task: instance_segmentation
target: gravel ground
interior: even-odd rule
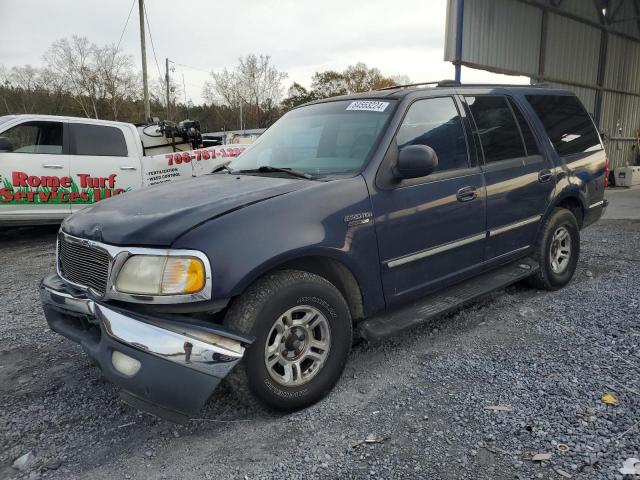
[[[119,399],[116,389],[104,381],[79,347],[48,330],[37,299],[37,281],[53,267],[55,228],[19,229],[0,233],[0,264],[4,267],[0,308],[0,478],[216,478],[406,478],[449,479],[622,478],[618,471],[625,459],[640,455],[640,221],[604,220],[584,231],[582,256],[573,282],[562,291],[550,293],[514,286],[456,314],[435,321],[378,344],[355,347],[342,380],[328,398],[313,407],[291,415],[275,416],[240,408],[228,392],[218,392],[197,419],[182,427],[133,410]],[[14,460],[31,451],[35,457],[23,473],[11,467]],[[605,405],[600,399],[607,391],[617,396],[618,405]],[[532,461],[533,454],[551,454],[548,460]]]

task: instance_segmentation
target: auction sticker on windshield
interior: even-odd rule
[[[386,109],[390,102],[365,100],[360,101],[353,101],[347,106],[346,110],[351,111],[369,111],[382,112]]]

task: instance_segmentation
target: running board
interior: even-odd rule
[[[528,277],[540,269],[538,263],[529,258],[525,258],[483,274],[466,281],[436,292],[405,307],[367,319],[358,324],[359,336],[370,342],[375,341],[402,331],[428,321],[436,317],[453,311],[486,295],[491,292],[505,287]]]

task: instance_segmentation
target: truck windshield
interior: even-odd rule
[[[328,102],[299,108],[287,113],[271,127],[248,149],[239,157],[230,163],[229,168],[235,172],[242,171],[257,171],[268,172],[270,167],[290,169],[317,177],[356,173],[361,169],[391,114],[395,105],[395,100],[353,100]]]

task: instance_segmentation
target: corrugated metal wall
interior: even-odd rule
[[[537,8],[524,5],[508,0],[471,0],[464,3],[464,30],[471,32],[483,32],[479,35],[463,35],[463,47],[464,57],[477,64],[532,75],[536,74],[538,66],[537,61],[540,44],[541,12]]]
[[[544,76],[551,78],[584,84],[596,85],[597,81],[600,40],[601,35],[599,30],[568,18],[553,14],[548,14],[548,25],[544,69]],[[540,30],[536,33],[540,37]]]
[[[640,128],[640,40],[640,33],[634,0],[623,0],[611,3],[609,15],[615,14],[615,20],[608,24],[606,34],[601,27],[601,16],[592,0],[566,0],[550,2],[546,0],[464,0],[463,31],[461,64],[500,73],[523,75],[538,79],[557,87],[574,91],[590,112],[597,112],[600,97],[599,128],[612,139],[606,144],[612,167],[622,166],[634,160],[636,152],[631,150],[635,142],[636,130]],[[445,60],[456,62],[456,16],[461,0],[449,0],[445,49]],[[601,41],[606,46],[605,67],[600,78]]]

